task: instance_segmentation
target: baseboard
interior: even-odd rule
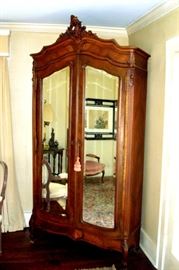
[[[30,218],[32,214],[32,212],[30,211],[28,212],[24,212],[25,221],[26,227],[29,227],[29,224]]]
[[[146,233],[144,229],[141,228],[140,239],[140,246],[143,251],[155,268],[157,264],[157,247],[156,243],[154,243],[147,233]]]

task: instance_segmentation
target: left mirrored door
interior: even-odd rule
[[[66,215],[66,211],[68,192],[68,138],[69,116],[69,78],[70,68],[66,67],[58,71],[43,79],[43,91],[42,122],[42,152],[43,159],[42,168],[42,203],[43,209],[54,214],[59,215]]]

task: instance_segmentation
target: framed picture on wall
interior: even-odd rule
[[[86,99],[85,110],[85,138],[89,140],[106,140],[115,139],[115,108],[116,102],[115,100],[97,99],[88,98]]]

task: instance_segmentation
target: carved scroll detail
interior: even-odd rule
[[[129,86],[132,87],[134,86],[134,71],[130,69],[128,73],[128,76]]]

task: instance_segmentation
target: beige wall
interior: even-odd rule
[[[20,189],[20,194],[24,211],[25,212],[30,212],[32,208],[32,59],[30,56],[31,53],[39,52],[43,46],[55,42],[59,34],[46,32],[44,33],[40,32],[36,29],[29,31],[22,31],[21,29],[13,30],[11,31],[10,42],[10,53],[9,64],[10,78],[11,100],[13,119],[13,133],[15,157],[15,162],[17,179]],[[118,42],[122,45],[128,45],[128,38],[126,32],[121,35],[120,31],[115,33]],[[104,28],[100,36],[99,30],[97,31],[99,36],[107,38],[114,38],[114,32],[104,31]],[[94,28],[92,32],[96,32]]]
[[[153,243],[157,245],[159,214],[161,180],[161,176],[163,143],[163,124],[165,108],[164,109],[165,86],[166,41],[178,35],[179,35],[179,8],[157,21],[134,33],[129,35],[129,44],[135,46],[140,47],[151,55],[148,67],[148,83],[147,106],[146,127],[145,150],[144,182],[143,193],[142,227],[145,232]]]

